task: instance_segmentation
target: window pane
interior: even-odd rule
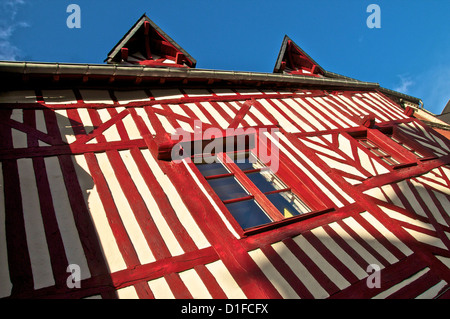
[[[400,144],[401,143],[400,140],[399,140],[393,136],[389,136],[393,141],[399,143]]]
[[[401,164],[398,161],[393,158],[389,156],[381,158],[383,161],[390,165],[394,165]]]
[[[366,139],[359,139],[360,143],[366,147],[369,148],[377,147],[372,143],[370,142]]]
[[[239,152],[241,153],[232,154],[228,153],[228,156],[233,159],[234,163],[243,171],[255,169],[264,167],[264,165],[250,152]]]
[[[304,204],[296,195],[289,191],[290,192],[284,192],[267,195],[267,197],[272,203],[282,214],[286,218],[306,213],[312,210]]]
[[[375,149],[371,150],[382,155],[382,156],[386,156],[390,155],[381,149],[377,148],[375,151]]]
[[[259,171],[261,172],[256,172],[247,174],[247,177],[257,186],[260,191],[264,193],[276,190],[287,188],[287,186],[274,174],[270,171]]]
[[[232,175],[228,177],[224,177],[215,179],[208,180],[208,182],[217,194],[221,200],[226,200],[244,197],[249,195],[246,191],[241,185]]]
[[[392,136],[390,136],[391,139],[406,149],[411,152],[418,158],[423,158],[423,155],[411,148],[410,146],[403,142],[399,140]]]
[[[411,150],[415,156],[419,158],[423,158],[424,156],[416,151],[412,150]]]
[[[226,205],[227,208],[243,229],[261,225],[269,223],[272,221],[265,213],[257,203],[253,200],[246,200],[244,201],[227,204]]]
[[[230,172],[225,168],[223,164],[219,162],[213,162],[215,163],[207,164],[198,164],[197,167],[203,176],[208,177],[206,176],[211,176],[215,175],[226,174]]]

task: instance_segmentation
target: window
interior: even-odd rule
[[[416,165],[421,162],[435,158],[434,154],[402,132],[396,126],[387,126],[374,129],[369,129],[362,131],[351,132],[350,135],[354,137],[360,145],[367,149],[372,154],[377,157],[382,161],[386,163],[394,169],[399,169]]]
[[[250,151],[240,151],[242,152],[225,153],[203,158],[203,162],[196,165],[211,187],[234,218],[244,230],[282,220],[307,213],[312,211],[280,178],[265,165]]]
[[[416,150],[411,147],[405,142],[396,137],[391,134],[392,135],[387,135],[389,138],[407,150],[413,154],[419,159],[424,158],[424,155],[423,155]]]

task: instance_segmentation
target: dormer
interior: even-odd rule
[[[291,74],[308,76],[321,77],[325,75],[325,70],[316,62],[293,41],[286,35],[285,35],[274,69],[274,73],[284,73]]]
[[[105,62],[109,64],[116,64],[143,65],[153,67],[168,67],[191,68],[195,68],[196,64],[196,60],[194,59],[179,45],[163,31],[151,20],[144,14],[135,24],[123,37],[110,52]]]

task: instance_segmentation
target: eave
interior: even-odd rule
[[[123,66],[119,64],[86,64],[64,63],[0,61],[0,80],[3,84],[2,89],[13,89],[19,86],[23,89],[37,87],[42,88],[51,87],[56,88],[77,86],[78,87],[100,88],[109,87],[122,87],[126,84],[127,88],[144,87],[149,85],[164,86],[178,86],[227,87],[232,86],[266,88],[300,88],[311,87],[330,90],[342,89],[351,90],[379,90],[395,98],[409,101],[416,104],[421,103],[420,99],[394,91],[382,88],[378,83],[358,81],[347,77],[339,76],[331,78],[324,78],[296,75],[222,70],[171,68],[158,68],[142,66]]]

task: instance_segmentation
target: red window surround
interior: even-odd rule
[[[390,168],[394,170],[417,165],[421,162],[436,158],[432,152],[406,135],[399,129],[395,126],[383,126],[385,127],[369,128],[359,131],[350,133],[360,144],[360,145],[368,150],[372,155],[377,157],[386,164],[388,164]]]
[[[261,168],[243,168],[233,161],[230,156],[237,154],[251,153],[257,156],[259,144],[257,135],[255,143],[250,143],[243,149],[231,153],[219,152],[215,154],[223,164],[225,170],[219,171],[218,174],[206,176],[199,172],[202,168],[194,164],[195,159],[204,154],[194,154],[191,158],[192,162],[188,164],[193,170],[208,193],[213,195],[215,202],[224,213],[229,222],[242,237],[266,231],[309,218],[333,211],[335,208],[320,189],[310,188],[308,184],[308,177],[301,172],[293,172],[292,167],[286,159],[280,154],[278,171],[273,175],[281,186],[277,189],[264,189],[265,182],[261,185],[250,176],[261,171],[268,170],[269,167]],[[271,220],[265,223],[247,228],[243,227],[229,208],[231,204],[236,204],[253,200],[266,214]],[[285,210],[272,200],[278,194],[284,194],[291,198],[296,198],[305,205],[306,209],[298,214],[291,209]],[[234,191],[238,183],[246,192],[229,198],[226,196],[227,186],[221,185],[219,190],[214,185],[215,181],[227,178],[234,179],[234,185],[229,188],[230,192]],[[253,205],[254,209],[258,210],[257,206]],[[225,198],[221,195],[225,193]]]

